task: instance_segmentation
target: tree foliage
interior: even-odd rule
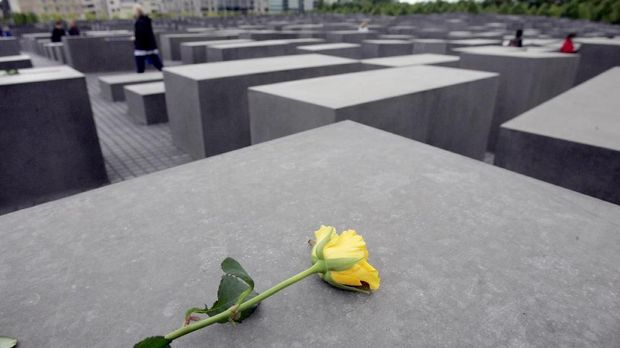
[[[461,0],[454,2],[450,2],[442,0],[421,2],[411,4],[398,2],[394,0],[355,0],[351,1],[340,1],[330,5],[319,0],[318,11],[346,14],[357,13],[376,15],[399,15],[422,14],[452,12],[473,13],[494,13],[514,15],[535,15],[555,17],[563,17],[605,22],[615,24],[620,24],[620,0],[485,0],[481,1],[471,0]]]

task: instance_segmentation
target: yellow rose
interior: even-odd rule
[[[378,289],[380,285],[380,280],[378,272],[373,266],[368,263],[368,252],[364,239],[353,230],[347,230],[338,235],[334,227],[328,226],[322,226],[319,230],[315,231],[316,241],[312,251],[312,260],[314,264],[320,261],[324,263],[324,272],[319,273],[322,279],[334,286],[344,289],[365,292],[369,290],[373,291]]]

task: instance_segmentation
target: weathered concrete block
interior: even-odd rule
[[[312,346],[332,347],[343,341],[352,347],[447,346],[497,347],[513,341],[536,347],[564,346],[619,347],[620,279],[620,207],[352,122],[341,123],[142,177],[41,206],[0,217],[0,264],[4,265],[0,285],[3,301],[0,327],[27,347],[130,347],[144,337],[176,328],[185,310],[215,297],[222,259],[229,255],[239,260],[256,281],[259,292],[309,266],[307,241],[320,223],[358,230],[368,244],[370,262],[379,270],[383,286],[369,298],[331,288],[315,276],[264,302],[253,316],[238,327],[214,326],[173,342],[182,347],[203,347],[207,336],[211,346],[268,347],[307,343],[308,332],[322,332],[312,336]]]
[[[410,55],[407,55],[383,58],[363,59],[362,63],[370,67],[375,68],[402,67],[420,65],[432,65],[452,67],[457,67],[459,64],[460,57],[451,55],[429,54],[414,54]]]
[[[459,40],[447,40],[447,53],[452,54],[460,54],[457,52],[453,49],[468,47],[487,46],[502,46],[502,40],[488,39],[463,39]]]
[[[297,52],[301,54],[305,54],[314,53],[353,59],[362,59],[362,52],[361,45],[352,43],[328,43],[326,44],[306,45],[297,47]]]
[[[245,39],[261,41],[270,40],[293,39],[300,37],[298,32],[291,32],[293,31],[285,32],[273,30],[252,30],[238,34],[240,39]]]
[[[14,56],[0,56],[0,70],[19,69],[32,68],[32,64],[30,56],[26,55],[18,55]]]
[[[217,40],[203,41],[182,43],[180,47],[181,57],[181,61],[185,64],[194,64],[203,63],[207,62],[207,47],[212,45],[250,42],[253,40],[239,39],[231,39],[227,40]]]
[[[244,59],[259,58],[290,55],[295,53],[293,49],[287,41],[283,40],[275,40],[271,41],[257,41],[238,43],[213,45],[207,47],[207,62],[217,62]]]
[[[356,43],[361,44],[365,40],[376,39],[378,34],[378,33],[371,31],[363,32],[356,30],[339,30],[337,31],[331,31],[326,34],[326,40],[329,42],[339,42]]]
[[[270,83],[356,71],[361,70],[362,66],[358,61],[337,57],[310,54],[242,60],[164,68],[164,79],[166,87],[166,100],[170,127],[174,143],[194,158],[203,158],[250,145],[250,130],[247,100],[247,87]]]
[[[125,100],[124,86],[128,85],[145,83],[150,82],[163,81],[163,74],[160,72],[147,72],[139,74],[135,73],[113,75],[103,76],[99,77],[100,92],[104,98],[110,101],[121,101]]]
[[[617,94],[620,89],[620,68],[616,67],[590,80],[501,125],[495,160],[496,164],[505,168],[614,203],[620,204],[620,99]]]
[[[206,33],[193,33],[171,34],[164,34],[160,36],[161,43],[161,47],[160,49],[163,59],[176,61],[181,60],[180,45],[183,43],[190,42],[205,41],[218,40],[235,39],[239,36],[235,34],[225,34],[208,32]]]
[[[19,43],[17,39],[13,37],[0,37],[0,57],[7,56],[15,56],[20,54],[20,47]]]
[[[19,75],[0,76],[0,162],[0,212],[5,212],[93,188],[107,183],[107,177],[90,106],[84,75],[68,67],[58,67],[21,70]]]
[[[250,88],[249,95],[251,133],[253,144],[292,134],[343,120],[352,120],[481,160],[484,156],[497,90],[497,74],[452,68],[425,66],[415,66],[353,73],[259,86]]]
[[[484,47],[465,48],[455,49],[461,53],[460,65],[462,68],[496,72],[500,74],[500,81],[495,110],[489,138],[488,147],[492,152],[495,148],[499,127],[503,123],[571,88],[575,80],[579,60],[579,56],[559,53],[535,52],[508,47],[482,46]]]
[[[613,67],[620,66],[620,39],[594,38],[580,38],[575,41],[581,45],[579,51],[580,61],[575,84],[581,83],[599,74],[604,72]]]
[[[413,49],[413,45],[410,41],[396,40],[387,40],[366,40],[362,42],[362,50],[364,58],[375,58],[397,56],[407,55],[412,54]]]
[[[126,97],[128,108],[128,113],[132,120],[139,124],[147,124],[164,123],[168,121],[165,99],[165,90],[164,81],[147,83],[124,86],[124,92]]]
[[[430,53],[433,54],[447,54],[448,41],[441,39],[413,39],[413,53],[416,54]]]
[[[120,71],[126,71],[135,69],[134,55],[133,54],[134,48],[132,38],[122,36],[114,37],[88,37],[66,36],[63,39],[65,56],[68,65],[81,72],[97,72]]]

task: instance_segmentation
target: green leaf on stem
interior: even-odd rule
[[[253,280],[239,263],[232,258],[228,257],[222,262],[221,266],[222,270],[227,274],[234,276],[241,279],[247,284],[249,288],[254,289],[254,282]]]
[[[171,346],[170,347],[171,340],[169,340],[162,336],[154,336],[145,339],[135,345],[134,344],[134,348],[170,348]]]
[[[10,337],[4,336],[0,336],[0,348],[12,348],[16,346],[17,344],[17,339]]]
[[[228,274],[222,276],[218,291],[218,298],[211,308],[206,309],[207,315],[214,316],[225,311],[234,306],[241,295],[249,289],[251,289],[246,282],[235,276]],[[238,313],[233,319],[236,322],[241,322],[252,314],[257,309],[258,304]],[[248,300],[258,295],[256,291],[251,290],[246,298]],[[217,323],[227,323],[229,319],[223,319]]]

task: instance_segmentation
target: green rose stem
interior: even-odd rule
[[[165,339],[174,340],[187,334],[203,328],[225,319],[229,318],[236,313],[243,311],[259,303],[280,291],[281,290],[302,280],[307,277],[316,273],[324,273],[325,269],[324,261],[319,260],[306,270],[295,275],[281,282],[269,289],[261,293],[255,297],[237,306],[232,307],[223,312],[216,315],[193,323],[171,332],[165,336]]]

